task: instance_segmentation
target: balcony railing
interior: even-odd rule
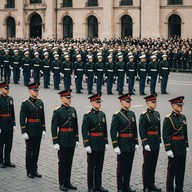
[[[168,0],[168,5],[182,5],[183,4],[183,0]]]
[[[133,0],[121,0],[119,3],[120,6],[128,6],[133,5]]]
[[[85,6],[88,7],[94,6],[98,6],[98,1],[89,1],[85,3]]]
[[[15,8],[15,4],[13,3],[11,4],[5,4],[5,9],[10,8]]]
[[[62,3],[61,4],[61,8],[64,7],[73,7],[73,3],[71,2],[64,2]]]

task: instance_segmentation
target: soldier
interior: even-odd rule
[[[128,93],[119,97],[122,106],[121,110],[117,111],[113,116],[111,126],[111,137],[114,150],[114,151],[117,155],[117,186],[118,192],[135,192],[135,190],[132,190],[130,186],[130,180],[133,162],[135,151],[139,148],[138,144],[137,127],[135,114],[134,112],[129,110],[131,106],[131,95]]]
[[[38,177],[40,178],[43,176],[39,174],[37,170],[38,166],[37,166],[40,148],[41,140],[41,138],[46,136],[45,118],[44,111],[44,106],[43,101],[37,98],[38,97],[39,89],[38,84],[34,83],[32,83],[28,85],[28,86],[30,97],[24,101],[22,102],[21,107],[20,114],[20,118],[21,132],[26,144],[26,164],[27,176],[30,178]]]
[[[3,62],[4,50],[2,45],[0,45],[0,73],[1,71],[0,79],[2,82],[4,74],[3,73]]]
[[[84,69],[86,77],[87,83],[87,87],[88,93],[89,95],[91,94],[95,94],[92,92],[93,86],[94,70],[94,65],[93,58],[90,54],[88,57],[88,61],[85,65],[85,69]]]
[[[69,59],[69,55],[65,55],[65,61],[62,63],[61,68],[61,76],[65,78],[63,78],[64,84],[64,89],[65,89],[69,90],[70,88],[71,82],[72,68],[73,70],[72,65],[72,64]]]
[[[167,153],[168,159],[168,166],[166,191],[169,192],[183,192],[183,189],[185,170],[186,159],[187,151],[189,151],[188,137],[187,130],[187,124],[185,115],[181,113],[183,109],[183,104],[184,96],[179,96],[168,101],[171,103],[172,109],[172,113],[169,115],[164,119],[163,128],[163,137],[165,149]],[[174,190],[174,178],[175,179],[175,183],[176,185]]]
[[[169,73],[170,69],[169,64],[167,60],[167,55],[162,55],[163,60],[160,62],[159,67],[159,75],[161,82],[161,93],[164,94],[168,94],[166,90],[167,89],[167,85]]]
[[[60,77],[61,67],[61,63],[59,59],[59,55],[57,54],[55,54],[54,57],[55,59],[52,63],[52,69],[54,84],[54,88],[55,90],[59,90],[60,88],[59,89]]]
[[[141,55],[143,56],[140,56],[141,62],[140,61],[137,67],[137,70],[139,82],[139,87],[140,95],[146,95],[145,91],[144,93],[145,89],[145,85],[147,73],[147,68],[145,60],[146,56],[145,55]]]
[[[92,109],[84,115],[82,125],[82,133],[84,145],[85,149],[87,153],[88,171],[87,175],[88,183],[88,192],[108,192],[108,190],[104,189],[102,186],[102,173],[104,160],[105,152],[108,148],[107,126],[106,118],[105,113],[100,110],[101,104],[101,100],[102,102],[100,95],[96,94],[93,95],[89,97],[92,107]]]
[[[28,85],[30,82],[30,77],[31,63],[31,59],[29,57],[29,53],[27,50],[24,54],[24,58],[22,60],[22,67],[23,73],[24,79],[23,77],[24,83],[24,85],[27,86],[28,86]]]
[[[21,61],[21,59],[18,53],[18,50],[14,50],[14,56],[12,56],[11,63],[11,65],[13,69],[13,80],[14,84],[19,84],[20,76]]]
[[[158,111],[154,110],[156,109],[157,101],[157,96],[155,93],[154,95],[150,95],[145,97],[146,103],[148,107],[148,108],[144,113],[140,115],[139,124],[139,130],[142,143],[143,147],[143,161],[144,161],[142,169],[143,169],[142,174],[143,172],[143,183],[144,187],[143,191],[146,192],[161,191],[161,189],[155,186],[155,174],[158,157],[160,148],[162,144],[161,143],[160,119],[160,115]]]
[[[105,68],[105,77],[107,81],[107,94],[109,95],[113,95],[112,90],[114,78],[114,68],[115,68],[114,66],[113,59],[111,55],[109,55],[108,58],[108,63],[106,63]]]
[[[98,57],[98,61],[95,65],[95,74],[96,82],[97,90],[97,94],[102,94],[101,90],[102,86],[103,79],[104,69],[104,65],[102,61],[102,56],[98,56],[97,59]]]
[[[50,79],[51,64],[51,61],[50,61],[48,52],[45,52],[44,55],[44,60],[42,62],[42,68],[44,80],[44,87],[45,89],[49,89]]]
[[[158,73],[158,65],[157,58],[154,54],[153,56],[151,56],[152,61],[148,64],[148,66],[147,70],[148,76],[150,80],[150,89],[151,95],[156,94],[155,90],[156,86],[157,79]]]
[[[15,129],[15,114],[14,109],[13,98],[9,96],[8,97],[9,91],[9,83],[7,82],[3,82],[1,83],[0,84],[0,93],[1,91],[0,98],[0,166],[1,168],[10,167],[15,167],[15,165],[11,163],[11,156],[10,158],[12,148],[13,134],[13,133]]]
[[[51,128],[54,147],[58,152],[59,164],[59,181],[60,189],[63,191],[67,191],[67,189],[77,190],[77,187],[73,186],[71,183],[71,172],[73,159],[75,148],[76,147],[77,148],[79,144],[78,125],[76,109],[75,108],[70,106],[71,102],[71,90],[65,90],[58,93],[60,95],[61,99],[62,105],[55,110],[53,114],[52,120],[52,124]]]
[[[84,70],[83,63],[81,59],[81,55],[79,54],[75,57],[77,57],[77,60],[74,64],[74,72],[76,87],[76,93],[79,94],[83,93],[82,91],[81,93],[82,85]]]
[[[131,95],[135,95],[134,90],[134,86],[135,80],[136,74],[137,76],[136,66],[134,62],[134,56],[132,55],[129,56],[129,61],[126,66],[126,71],[128,83],[128,90]]]
[[[40,84],[40,72],[42,65],[41,67],[42,63],[39,57],[39,53],[37,52],[36,52],[34,53],[35,57],[32,61],[32,67],[34,74],[34,82],[38,84]]]
[[[117,62],[115,66],[115,70],[117,81],[117,85],[118,95],[122,95],[123,93],[124,82],[125,70],[125,63],[123,61],[123,55],[119,55],[118,58],[119,61]]]
[[[7,82],[11,81],[10,80],[10,72],[11,62],[11,58],[9,54],[9,50],[5,50],[5,55],[3,57],[3,62],[4,76],[4,80]]]

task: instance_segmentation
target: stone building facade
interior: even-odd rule
[[[98,37],[101,39],[108,38],[115,38],[128,36],[146,38],[156,38],[160,37],[165,38],[175,35],[185,38],[192,37],[192,0],[0,0],[0,24],[1,28],[0,33],[0,37],[18,37],[27,38],[31,37],[52,38],[61,39],[67,37],[79,38]]]

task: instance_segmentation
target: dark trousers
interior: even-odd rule
[[[65,75],[63,81],[64,79],[64,89],[70,90],[68,89],[70,89],[71,81],[71,77],[65,77]]]
[[[40,72],[38,71],[39,72],[34,72],[34,83],[40,83]]]
[[[151,77],[150,86],[150,90],[151,94],[154,94],[155,92],[156,87],[157,77]]]
[[[128,89],[129,93],[133,93],[134,84],[135,82],[135,78],[133,77],[134,78],[129,78],[128,85]]]
[[[58,161],[59,171],[59,184],[62,185],[68,186],[69,183],[70,185],[71,179],[71,172],[73,159],[75,148],[73,147],[60,147],[60,151],[58,151],[58,155],[59,163]]]
[[[121,152],[121,154],[117,156],[117,186],[118,190],[123,190],[123,191],[127,189],[130,185],[130,180],[132,168],[134,156],[135,152]]]
[[[149,188],[149,189],[154,186],[155,182],[155,174],[157,162],[159,154],[159,150],[153,150],[149,152],[150,151],[143,150],[143,155],[144,161],[142,169],[143,181],[144,188]]]
[[[82,85],[83,77],[77,77],[76,80],[76,91],[79,92],[81,91],[82,87]]]
[[[165,93],[167,88],[168,76],[164,77],[162,77],[161,84],[161,93]]]
[[[20,70],[18,69],[13,69],[13,81],[14,83],[18,83],[20,76]]]
[[[87,172],[88,185],[88,189],[96,188],[96,189],[100,187],[102,184],[102,174],[104,158],[105,152],[103,151],[92,151],[92,153],[87,153],[87,161],[88,165],[87,169],[88,173]]]
[[[27,86],[29,84],[30,80],[30,71],[25,71],[23,72],[24,78],[24,85]]]
[[[120,95],[123,94],[124,80],[124,78],[118,78],[117,83],[118,94]]]
[[[114,78],[108,78],[107,81],[107,92],[108,94],[112,93],[113,79]]]
[[[4,81],[9,82],[10,80],[10,69],[6,68],[4,68]]]
[[[29,136],[29,138],[30,139],[26,140],[26,165],[27,173],[32,173],[36,172],[38,167],[37,165],[40,149],[41,140],[41,136]]]
[[[88,93],[92,92],[93,86],[93,78],[88,78],[87,81],[87,85]]]
[[[97,85],[96,83],[97,89],[97,94],[101,94],[102,82],[103,84],[103,78],[98,78],[97,81]]]
[[[186,157],[186,155],[174,155],[174,158],[168,158],[167,178],[167,182],[166,191],[169,192],[174,192],[174,185],[173,183],[175,178],[175,185],[176,183],[175,192],[183,192],[183,187],[185,171]]]
[[[0,137],[0,163],[10,164],[9,163],[11,162],[10,157],[11,152],[12,148],[13,136],[13,130],[1,130]]]
[[[48,71],[46,74],[45,72],[43,76],[44,78],[44,88],[47,88],[49,85],[50,77],[50,73]]]
[[[144,94],[145,88],[146,77],[141,77],[139,81],[139,86],[140,94]]]
[[[0,68],[1,74],[1,80],[3,80],[4,72],[2,65]]]
[[[54,81],[54,89],[58,89],[59,88],[60,76],[59,74],[55,74],[53,75]]]

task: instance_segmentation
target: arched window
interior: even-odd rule
[[[181,36],[181,20],[180,16],[176,15],[178,14],[174,14],[170,16],[168,22],[168,36],[171,37],[176,36],[174,35],[178,36]]]
[[[124,15],[123,17],[122,15],[121,22],[121,36],[122,38],[127,37],[132,37],[132,18],[128,15]]]
[[[8,17],[7,20],[7,35],[8,39],[10,37],[15,37],[16,33],[16,29],[14,28],[16,28],[15,23],[15,21],[13,17]]]
[[[30,36],[31,38],[35,38],[37,37],[42,38],[42,20],[39,14],[36,13],[31,17],[30,22]]]
[[[88,18],[88,38],[98,37],[98,21],[96,17],[95,16],[91,16],[89,17]]]
[[[73,38],[73,21],[71,17],[67,16],[66,15],[63,19],[63,38]]]

